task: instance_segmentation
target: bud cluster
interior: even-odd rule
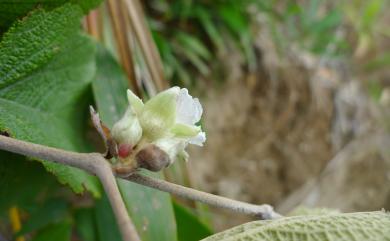
[[[197,124],[200,120],[203,111],[198,99],[191,96],[186,88],[173,87],[156,95],[145,103],[132,92],[129,89],[127,93],[129,105],[124,115],[119,121],[115,123],[111,131],[113,139],[115,140],[118,150],[118,158],[121,163],[138,168],[144,168],[153,171],[158,171],[179,159],[187,160],[188,155],[185,149],[189,143],[202,146],[206,139],[205,134]]]

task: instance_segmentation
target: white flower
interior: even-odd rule
[[[205,134],[200,127],[195,125],[200,120],[203,110],[197,98],[194,98],[188,94],[188,90],[184,88],[173,87],[156,95],[144,104],[134,93],[128,90],[128,98],[131,110],[134,112],[142,128],[142,138],[148,142],[156,145],[168,154],[172,161],[179,159],[187,159],[188,155],[184,149],[189,144],[193,144],[202,146],[206,139]]]

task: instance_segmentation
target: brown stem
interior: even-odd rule
[[[126,178],[126,179],[136,183],[166,192],[188,199],[201,202],[203,203],[221,208],[232,210],[236,212],[252,215],[257,217],[261,219],[275,219],[281,217],[281,215],[273,211],[272,206],[266,204],[260,205],[256,205],[243,202],[219,196],[197,190],[179,185],[159,179],[152,178],[147,176],[135,173]]]
[[[149,71],[151,75],[152,79],[156,86],[158,91],[160,91],[168,87],[168,83],[164,80],[163,65],[158,51],[153,39],[145,18],[143,10],[141,4],[138,0],[123,0],[128,14],[130,24],[132,29],[139,44]]]
[[[134,225],[127,212],[114,178],[111,168],[106,160],[102,156],[101,154],[95,153],[77,153],[27,142],[0,135],[0,149],[31,157],[47,160],[79,168],[86,171],[91,174],[98,176],[108,196],[119,226],[124,241],[140,241],[140,239]]]
[[[107,171],[110,167],[101,154],[95,153],[79,153],[71,152],[18,140],[0,135],[0,149],[5,150],[24,155],[56,162],[80,168],[90,173],[98,176],[101,180],[108,194],[112,194],[116,198],[110,197],[111,204],[117,217],[119,224],[128,223],[128,231],[121,234],[127,235],[133,231],[129,230],[135,230],[131,220],[127,221],[125,217],[118,217],[123,215],[124,206],[123,202],[117,207],[119,201],[114,198],[120,199],[120,194],[117,188],[114,188],[114,183],[112,171]],[[227,209],[246,214],[254,215],[262,219],[274,219],[282,216],[274,211],[272,207],[266,204],[262,205],[256,205],[230,199],[188,188],[162,180],[152,178],[136,173],[124,178],[133,182],[173,194],[179,196],[193,200],[198,201],[214,206]],[[127,219],[129,217],[126,212]]]
[[[96,171],[97,171],[96,175],[98,176],[103,185],[105,191],[108,197],[117,220],[117,223],[121,232],[122,236],[124,240],[135,241],[141,241],[139,237],[136,229],[132,221],[129,216],[125,205],[123,201],[111,168],[107,162],[105,162],[105,165],[101,165]]]

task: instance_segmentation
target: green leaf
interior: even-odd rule
[[[199,220],[191,211],[175,202],[173,203],[174,207],[175,215],[177,223],[178,235],[178,241],[197,241],[213,234],[209,227],[200,222]]]
[[[37,233],[37,235],[31,240],[34,241],[70,241],[71,235],[71,224],[70,220],[65,220],[61,222],[54,224],[48,226],[44,229]]]
[[[65,201],[60,199],[54,199],[49,201],[35,211],[30,214],[28,219],[23,225],[21,230],[16,235],[23,235],[32,231],[40,229],[52,223],[58,222],[62,220],[66,217],[67,211],[67,205]]]
[[[119,231],[118,225],[113,212],[112,208],[108,199],[106,195],[104,193],[101,198],[96,201],[95,210],[95,218],[97,226],[98,236],[98,240],[103,241],[122,241],[121,235]]]
[[[112,127],[116,121],[120,119],[125,111],[128,105],[127,95],[128,81],[121,68],[116,62],[114,58],[101,46],[99,45],[96,58],[97,72],[92,83],[93,94],[101,116],[100,116],[106,125]]]
[[[176,38],[177,42],[181,45],[182,48],[195,53],[194,54],[194,55],[199,56],[205,59],[210,59],[211,55],[207,48],[204,45],[201,40],[199,40],[196,36],[190,35],[186,33],[181,31],[176,33]]]
[[[143,241],[150,241],[154,240],[165,241],[173,241],[177,240],[176,233],[176,225],[171,200],[169,195],[152,189],[122,180],[118,180],[118,185],[130,215],[132,218]],[[127,80],[122,70],[111,55],[104,49],[98,47],[97,64],[97,73],[93,83],[93,89],[99,113],[103,121],[110,127],[121,117],[128,105],[126,97]],[[155,176],[162,177],[162,174],[152,174]],[[103,239],[106,240],[113,240],[111,239]]]
[[[246,14],[242,12],[242,8],[235,7],[235,5],[231,3],[229,4],[225,4],[223,5],[218,9],[219,15],[229,29],[231,30],[234,35],[239,36],[243,33],[247,32],[249,28],[249,23],[248,19],[246,19],[247,14]]]
[[[79,208],[81,209],[77,209],[74,215],[75,219],[75,225],[76,231],[78,235],[81,239],[83,241],[96,241],[97,239],[97,229],[95,223],[95,209],[91,208]],[[106,226],[105,229],[107,228]]]
[[[34,197],[48,190],[55,182],[54,178],[49,175],[39,163],[30,161],[26,161],[25,157],[8,152],[0,151],[0,197],[7,197],[5,198],[0,198],[0,213],[6,213],[7,209],[14,205],[19,207],[23,207],[34,202]]]
[[[375,102],[379,103],[382,93],[382,87],[378,81],[374,81],[372,80],[368,82],[368,92],[371,97]]]
[[[378,71],[389,67],[390,65],[390,52],[385,52],[376,57],[375,59],[371,60],[366,64],[365,63],[364,69],[369,72]]]
[[[118,180],[119,188],[129,213],[132,218],[143,241],[152,241],[156,240],[163,241],[173,241],[177,240],[176,228],[176,224],[170,196],[166,193],[162,192],[140,185],[126,181],[122,180]],[[148,172],[148,175],[157,178],[162,177],[162,175]]]
[[[196,10],[196,14],[202,26],[210,38],[213,42],[214,45],[218,48],[220,52],[224,53],[227,51],[226,50],[223,39],[220,32],[218,30],[216,25],[214,24],[210,15],[212,14],[211,12],[207,11],[207,9],[200,7],[199,6]]]
[[[13,1],[5,0],[0,0],[0,32],[5,31],[16,19],[24,16],[30,11],[39,7],[44,8],[48,10],[58,7],[68,2],[71,3],[78,4],[86,14],[89,10],[98,6],[103,0],[27,0],[29,1],[23,0],[11,0]]]
[[[323,241],[334,241],[338,240],[349,241],[361,240],[370,241],[381,241],[389,240],[390,234],[390,214],[383,211],[377,212],[368,212],[340,214],[316,215],[298,216],[283,218],[277,220],[259,221],[252,222],[241,225],[228,230],[209,237],[202,241],[232,241],[236,240],[277,241],[314,240]]]
[[[384,1],[382,0],[375,0],[371,1],[368,1],[363,9],[363,11],[361,19],[361,27],[363,31],[367,31],[374,26],[375,26],[375,21],[381,11],[382,10],[383,10]]]
[[[15,138],[64,149],[78,151],[85,151],[87,145],[83,139],[83,117],[86,112],[84,98],[95,72],[94,56],[95,46],[89,38],[80,34],[79,22],[83,11],[77,6],[68,4],[64,6],[49,12],[42,10],[35,11],[22,21],[13,26],[3,37],[0,47],[0,131],[5,131]],[[82,170],[46,161],[42,161],[47,170],[56,175],[61,183],[70,185],[76,193],[80,193],[87,189],[98,197],[100,191],[96,178],[87,174]]]

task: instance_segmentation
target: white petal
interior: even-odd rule
[[[200,120],[203,110],[201,105],[198,99],[191,96],[186,88],[182,88],[184,89],[180,89],[180,90],[177,101],[176,112],[176,122],[186,124],[192,125],[196,123]]]
[[[162,150],[166,152],[169,156],[172,164],[178,157],[178,155],[182,153],[187,145],[186,142],[177,138],[162,138],[153,143],[154,144]]]
[[[203,144],[206,140],[206,134],[205,132],[201,132],[196,136],[194,137],[189,139],[189,143],[192,144],[200,146],[203,146]]]

